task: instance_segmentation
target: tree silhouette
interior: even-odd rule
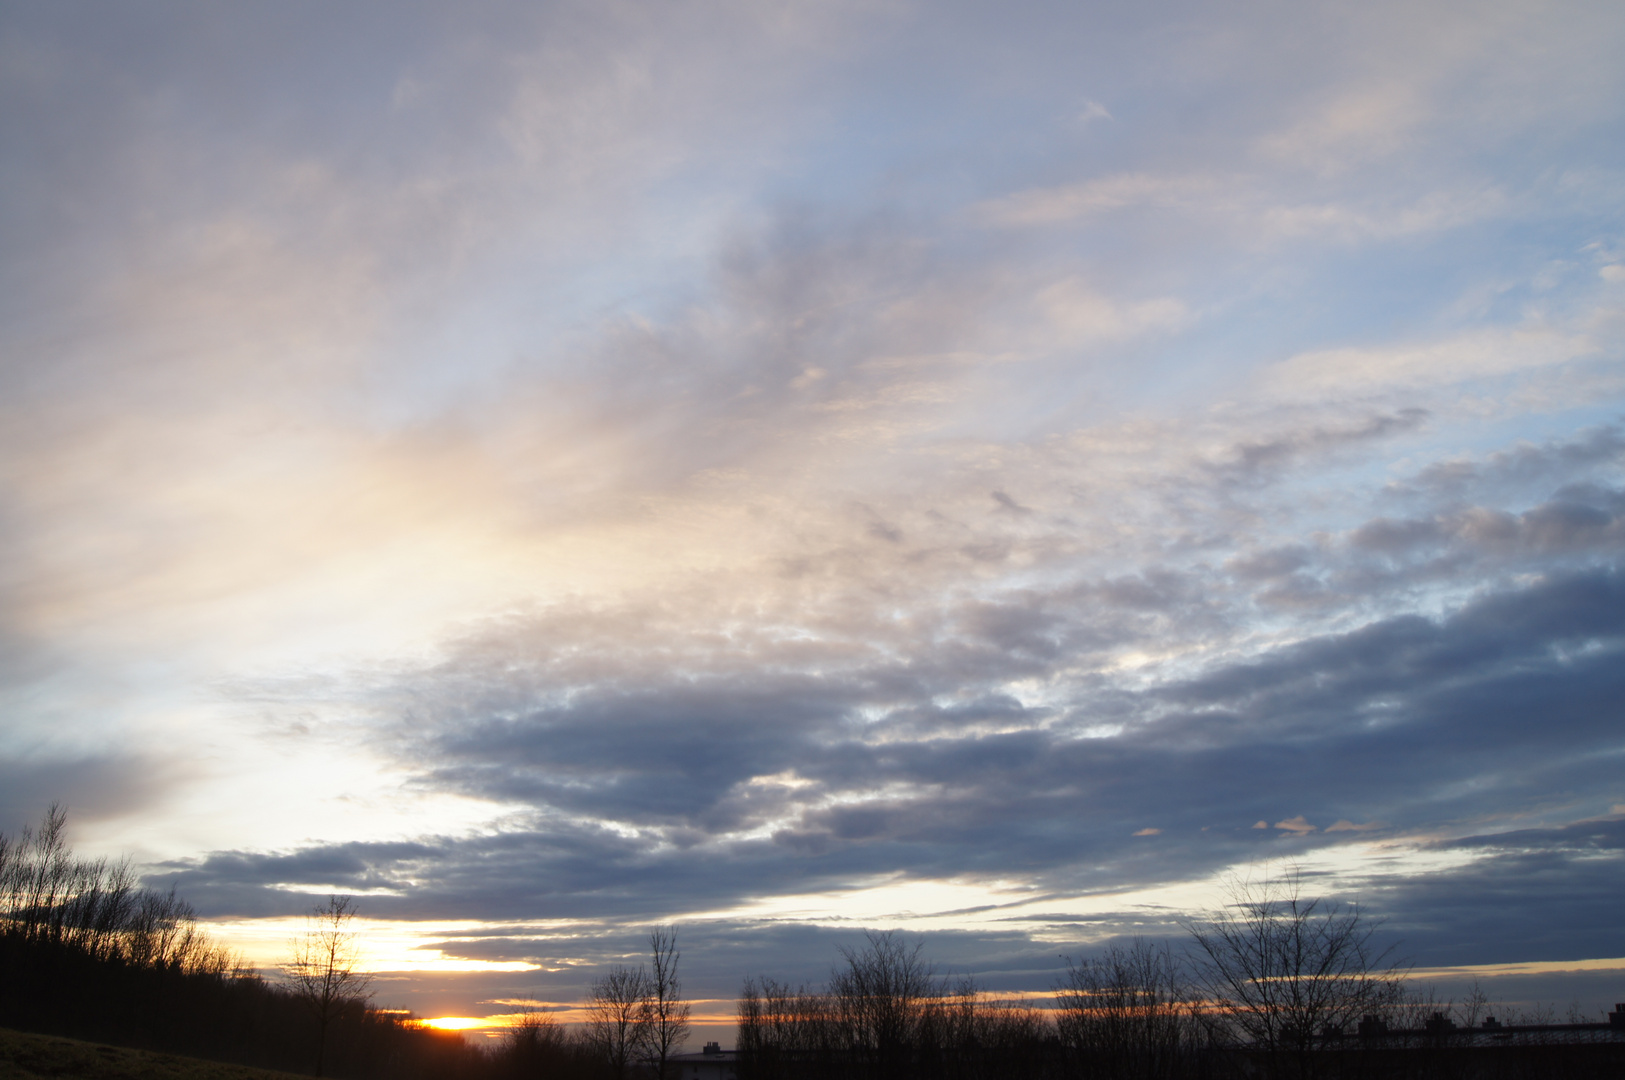
[[[316,1077],[322,1077],[328,1030],[333,1021],[345,1007],[367,1002],[370,977],[358,970],[359,952],[356,933],[350,928],[357,911],[352,897],[332,895],[324,906],[318,906],[308,915],[305,933],[291,942],[289,959],[282,969],[296,995],[316,1018],[317,1026]]]
[[[1171,949],[1136,937],[1128,946],[1113,946],[1100,955],[1075,963],[1069,960],[1066,976],[1055,986],[1057,1029],[1063,1042],[1096,1076],[1118,1078],[1163,1078],[1177,1076],[1184,1067],[1191,1040],[1191,1001],[1182,979],[1181,964]]]
[[[1302,896],[1300,871],[1292,867],[1282,879],[1257,881],[1237,879],[1230,883],[1230,904],[1187,926],[1195,945],[1192,958],[1197,988],[1213,1009],[1203,1015],[1216,1029],[1228,1028],[1263,1053],[1271,1074],[1308,1076],[1314,1073],[1316,1037],[1343,1031],[1364,1014],[1381,1011],[1402,997],[1403,966],[1372,941],[1377,928],[1356,906],[1345,907]]]
[[[681,955],[677,948],[676,927],[656,928],[650,935],[651,967],[646,983],[645,1022],[647,1026],[646,1055],[659,1080],[666,1078],[669,1057],[682,1045],[688,1034],[690,1007],[682,998],[677,966]]]
[[[644,1053],[648,1037],[648,975],[643,968],[616,967],[593,985],[588,1008],[587,1032],[616,1080],[624,1080],[632,1067]]]
[[[931,964],[922,957],[923,942],[910,943],[892,931],[866,931],[867,946],[859,950],[842,947],[840,951],[846,965],[833,970],[829,986],[847,1055],[864,1072],[875,1077],[905,1075],[918,1048],[927,1006],[946,995]]]

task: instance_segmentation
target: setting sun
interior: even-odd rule
[[[485,1028],[506,1026],[502,1018],[483,1018],[448,1016],[446,1017],[430,1018],[420,1021],[425,1026],[439,1030],[452,1031],[476,1030]]]
[[[1625,94],[1625,0],[1253,0],[1140,4],[1093,0],[503,0],[346,3],[0,0],[0,1043],[27,1018],[41,1031],[336,1077],[666,1076],[759,1068],[763,1052],[807,1074],[864,1077],[830,1018],[867,947],[890,949],[962,998],[956,1050],[1030,1080],[1088,1071],[1089,984],[1139,941],[1194,971],[1214,962],[1194,930],[1238,911],[1237,889],[1300,886],[1305,909],[1370,917],[1359,958],[1403,959],[1413,992],[1487,1047],[1483,1022],[1609,1026],[1625,984]],[[1431,1014],[1356,995],[1343,1013],[1265,1026],[1324,1046],[1371,1016],[1425,1044]],[[971,1022],[983,1006],[1038,1063],[1019,1064]],[[1231,1010],[1185,1034],[1249,1045]],[[680,999],[689,1029],[625,1034]],[[673,986],[650,984],[658,941],[672,946]],[[753,1043],[777,1023],[807,1046]]]

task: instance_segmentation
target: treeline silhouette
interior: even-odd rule
[[[54,805],[37,828],[25,829],[16,839],[0,835],[0,1026],[297,1072],[311,1072],[319,1054],[318,1031],[304,1002],[289,989],[262,978],[200,930],[192,907],[173,893],[142,889],[129,863],[75,858],[66,841],[66,813]],[[435,1080],[479,1076],[489,1063],[460,1037],[415,1025],[399,1013],[372,1008],[360,997],[340,1002],[325,1033],[327,1075],[363,1079]]]
[[[665,1061],[687,1032],[688,1005],[680,999],[675,931],[661,928],[650,935],[652,970],[618,968],[594,985],[587,1023],[571,1028],[542,1013],[525,1014],[495,1047],[474,1047],[459,1033],[435,1031],[402,1010],[373,1007],[357,972],[347,924],[355,912],[348,898],[333,897],[313,913],[310,932],[293,947],[283,982],[269,981],[203,932],[191,906],[173,893],[143,889],[129,863],[75,858],[66,841],[67,814],[53,805],[40,824],[12,838],[0,833],[0,1026],[346,1080],[618,1080],[655,1071],[678,1075]]]
[[[893,932],[870,933],[866,949],[842,951],[843,961],[823,988],[791,987],[768,977],[746,979],[738,1003],[738,1051],[741,1080],[783,1080],[835,1076],[999,1080],[1056,1075],[1061,1055],[1052,1024],[1043,1012],[1023,1002],[993,1000],[968,979],[952,984],[923,959],[921,944],[908,945]]]
[[[712,1055],[706,1076],[756,1080],[1151,1080],[1430,1078],[1465,1080],[1625,1075],[1625,1006],[1606,1023],[1556,1025],[1548,1012],[1525,1017],[1492,1008],[1477,991],[1461,1006],[1408,992],[1404,967],[1374,947],[1374,927],[1359,911],[1304,897],[1291,874],[1275,881],[1237,883],[1224,907],[1191,924],[1185,951],[1138,940],[1068,964],[1045,1007],[988,993],[971,979],[940,975],[919,944],[893,932],[869,933],[864,947],[843,950],[823,985],[793,987],[766,975],[746,979],[738,999],[737,1053]],[[678,979],[675,929],[650,934],[650,966],[614,968],[593,986],[585,1023],[568,1027],[543,1012],[526,1014],[496,1045],[473,1047],[461,1035],[430,1030],[402,1011],[373,1007],[355,963],[351,900],[337,896],[316,911],[280,982],[264,978],[202,932],[192,908],[173,893],[143,889],[128,863],[77,859],[66,844],[66,814],[53,806],[39,826],[0,840],[0,1026],[352,1080],[690,1080],[696,1062],[671,1060],[689,1026]]]
[[[865,948],[846,950],[824,986],[794,988],[768,977],[746,978],[738,1002],[738,1080],[812,1080],[836,1076],[856,1080],[1314,1080],[1555,1080],[1578,1077],[1625,1077],[1625,1005],[1606,1022],[1555,1024],[1549,1009],[1528,1016],[1504,1009],[1497,1021],[1479,991],[1461,1005],[1408,991],[1400,964],[1383,965],[1370,948],[1374,931],[1359,912],[1301,898],[1295,876],[1283,882],[1237,886],[1229,908],[1189,927],[1192,947],[1183,953],[1139,939],[1067,965],[1046,1009],[988,994],[969,979],[940,978],[921,950],[893,932],[869,932]]]

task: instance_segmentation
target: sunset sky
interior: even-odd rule
[[[274,964],[299,914],[332,891],[358,895],[382,1004],[474,1018],[575,999],[658,924],[679,923],[686,989],[721,1014],[747,973],[817,981],[864,927],[907,928],[939,964],[1001,991],[1046,990],[1062,961],[1125,934],[1175,935],[1227,877],[1299,865],[1315,893],[1362,903],[1419,969],[1473,969],[1509,993],[1596,1006],[1625,996],[1625,6],[1612,3],[916,3],[909,0],[369,3],[7,2],[0,25],[0,831],[13,833],[61,800],[81,853],[130,856],[263,966]]]

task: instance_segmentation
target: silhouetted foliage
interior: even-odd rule
[[[589,1002],[586,1028],[590,1040],[607,1066],[614,1080],[624,1080],[637,1062],[645,1055],[648,1043],[647,1007],[648,977],[645,969],[617,966],[593,985]]]
[[[910,944],[896,932],[870,932],[863,949],[844,949],[825,989],[792,988],[768,978],[746,979],[738,1003],[740,1080],[841,1076],[872,1080],[974,1080],[1059,1075],[1060,1055],[1052,1024],[1043,1012],[1021,1003],[999,1001],[979,991],[971,979],[949,985],[922,956],[921,943]]]
[[[1357,907],[1342,907],[1302,896],[1300,875],[1294,869],[1278,880],[1233,880],[1228,905],[1191,924],[1193,978],[1207,1005],[1199,1014],[1213,1043],[1252,1047],[1270,1077],[1308,1077],[1324,1071],[1323,1036],[1345,1033],[1364,1017],[1393,1008],[1403,997],[1403,968],[1372,942],[1376,929]]]
[[[237,958],[211,943],[197,928],[194,910],[177,896],[140,889],[128,864],[76,859],[66,845],[66,810],[53,803],[37,829],[25,828],[17,841],[0,835],[0,933],[10,942],[72,951],[93,960],[118,961],[140,968],[217,975],[236,968]]]
[[[320,1043],[300,995],[258,976],[203,932],[190,905],[173,893],[141,889],[127,864],[75,858],[66,843],[66,811],[53,805],[37,828],[27,828],[15,839],[0,834],[0,1026],[177,1053],[289,1071],[302,1071],[325,1050],[324,1062],[330,1075],[366,1080],[385,1077],[421,1080],[488,1075],[488,1059],[458,1036],[425,1029],[404,1015],[371,1009],[355,995],[337,995]]]
[[[318,906],[308,915],[306,932],[291,943],[291,953],[283,970],[294,993],[311,1014],[317,1029],[315,1075],[322,1078],[328,1030],[339,1016],[358,1007],[364,1009],[368,996],[369,977],[358,970],[359,954],[355,934],[350,928],[356,913],[353,898],[333,895],[324,906]]]
[[[651,959],[646,985],[645,1021],[647,1026],[644,1055],[658,1080],[666,1080],[670,1056],[679,1050],[688,1035],[690,1008],[682,996],[678,967],[681,954],[678,949],[675,926],[652,930],[649,940]]]
[[[841,949],[845,964],[832,973],[828,989],[834,1005],[838,1046],[856,1074],[874,1077],[907,1076],[912,1057],[922,1049],[932,1023],[929,1014],[936,1000],[945,996],[945,990],[938,985],[932,965],[921,959],[922,942],[910,946],[895,932],[870,933],[864,950]]]
[[[543,1013],[529,1012],[506,1032],[501,1045],[493,1055],[495,1076],[500,1080],[603,1080],[608,1070],[608,1065],[598,1046],[585,1029],[570,1029]]]
[[[937,977],[920,946],[892,933],[870,933],[865,949],[846,950],[825,987],[793,987],[764,976],[745,979],[737,1004],[739,1080],[1001,1080],[1063,1078],[1082,1080],[1199,1080],[1330,1077],[1346,1080],[1533,1080],[1571,1076],[1625,1076],[1625,1032],[1606,1024],[1473,1027],[1491,1008],[1479,994],[1461,1008],[1402,995],[1396,967],[1370,945],[1371,927],[1358,912],[1302,898],[1292,878],[1267,890],[1238,889],[1233,907],[1195,926],[1190,954],[1139,940],[1072,963],[1055,989],[1054,1013],[987,996],[969,978],[952,985]],[[1361,1032],[1336,1025],[1350,1015],[1367,1022]],[[1215,973],[1233,973],[1240,985],[1215,981]]]
[[[689,1031],[689,1004],[682,998],[678,967],[679,958],[675,928],[663,927],[650,932],[650,965],[634,968],[618,965],[593,984],[587,1006],[588,1017],[584,1027],[584,1040],[601,1062],[608,1076],[618,1080],[645,1073],[659,1079],[667,1076],[670,1057],[679,1050]]]
[[[1076,1067],[1092,1076],[1117,1080],[1162,1080],[1184,1074],[1198,1044],[1192,995],[1185,985],[1181,961],[1170,948],[1137,939],[1126,947],[1117,946],[1096,957],[1069,963],[1066,977],[1055,987],[1058,1033]]]

